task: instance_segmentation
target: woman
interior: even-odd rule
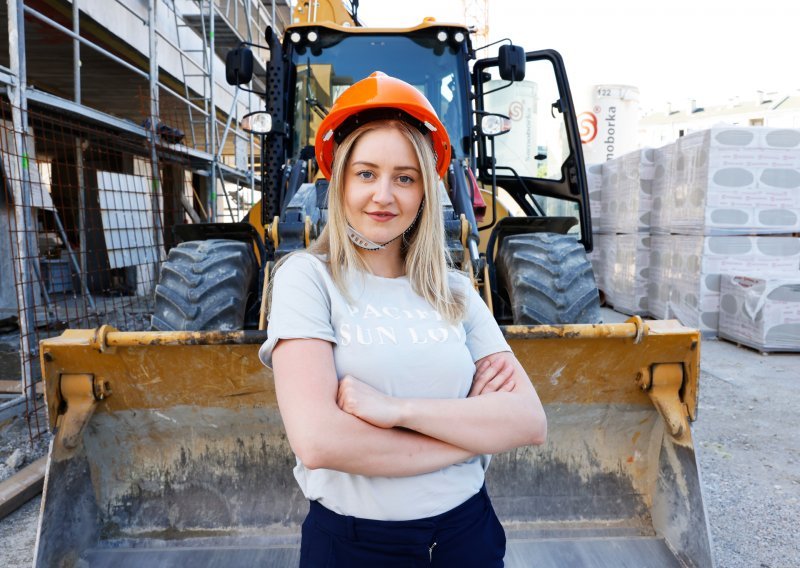
[[[319,168],[330,181],[328,192],[329,220],[317,241],[305,252],[293,254],[284,261],[274,275],[267,340],[259,356],[274,372],[277,398],[290,444],[297,457],[296,478],[312,506],[302,528],[301,566],[502,566],[506,539],[485,492],[484,477],[490,454],[545,441],[547,423],[538,397],[487,308],[464,275],[448,271],[438,181],[449,165],[450,151],[448,136],[429,102],[411,85],[377,72],[344,91],[321,124],[315,144]]]

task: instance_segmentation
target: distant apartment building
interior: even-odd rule
[[[668,107],[660,111],[643,114],[639,124],[639,147],[659,147],[687,134],[722,124],[740,126],[762,126],[790,128],[800,128],[800,89],[794,92],[781,94],[757,92],[753,99],[733,98],[726,104],[703,106],[693,99],[683,108]]]

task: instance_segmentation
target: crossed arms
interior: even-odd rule
[[[353,377],[347,375],[340,382],[336,374],[331,343],[317,339],[284,339],[273,349],[272,360],[278,402],[291,447],[305,466],[311,469],[322,468],[369,476],[409,476],[436,471],[479,454],[496,453],[521,446],[542,444],[546,437],[546,418],[537,394],[520,364],[511,352],[494,353],[478,361],[471,392],[466,399],[404,399],[387,396]]]

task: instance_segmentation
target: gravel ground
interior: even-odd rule
[[[706,341],[703,345],[699,415],[693,430],[701,470],[705,503],[709,516],[717,564],[721,568],[797,568],[800,564],[800,432],[797,426],[797,409],[800,402],[800,355],[776,354],[764,356],[722,341]]]
[[[30,566],[32,562],[41,497],[36,497],[7,517],[0,520],[0,565],[5,567]],[[31,443],[27,421],[21,416],[17,416],[0,423],[0,482],[47,453],[50,437],[48,432]],[[19,380],[20,374],[18,351],[19,334],[11,332],[0,335],[0,378],[8,380]],[[39,416],[42,427],[47,424],[46,417],[44,413]]]
[[[14,416],[0,423],[0,482],[47,453],[50,435],[46,434],[31,444],[27,421],[21,416]],[[9,380],[19,380],[21,375],[18,350],[19,340],[19,333],[13,332],[0,335],[0,379]],[[39,417],[42,428],[46,426],[46,413],[40,412]]]
[[[0,519],[0,565],[5,567],[28,566],[32,563],[39,511],[40,497],[36,497],[4,519]],[[0,426],[0,481],[9,477],[24,467],[47,453],[50,436],[46,433],[32,444],[30,442],[27,424],[23,417],[17,417]]]
[[[692,428],[715,559],[717,568],[800,568],[800,430],[797,425],[800,402],[800,355],[783,353],[763,355],[751,349],[738,346],[723,340],[707,339],[701,343],[701,371],[698,416]],[[604,308],[604,320],[610,323],[624,321],[627,317]]]
[[[19,416],[0,426],[0,482],[47,453],[50,438],[48,432],[31,443],[27,424],[23,417]],[[42,414],[42,425],[46,424],[46,417]]]
[[[718,568],[797,568],[800,564],[800,432],[797,426],[797,409],[800,404],[800,354],[774,354],[767,356],[723,341],[705,340],[702,345],[701,386],[698,419],[692,429],[702,477],[705,504]],[[36,498],[8,517],[0,521],[0,567],[29,566],[32,561],[40,499]],[[0,477],[14,443],[26,454],[26,463],[41,453],[45,442],[27,449],[27,430],[20,419],[0,427]],[[606,321],[624,321],[624,317],[606,310]]]
[[[30,567],[32,563],[36,537],[38,516],[41,499],[36,497],[0,522],[0,561],[2,565],[9,568],[16,567]]]
[[[20,469],[46,454],[49,442],[49,435],[45,434],[31,444],[27,421],[21,416],[14,416],[0,423],[0,482],[13,474]],[[8,333],[0,335],[0,379],[9,380],[19,380],[21,375],[18,350],[19,340],[19,333]],[[39,414],[40,424],[44,430],[47,424],[45,412]]]

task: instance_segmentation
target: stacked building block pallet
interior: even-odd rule
[[[763,350],[800,350],[800,323],[791,321],[798,300],[786,291],[800,286],[800,130],[759,127],[718,127],[685,136],[664,148],[640,150],[602,165],[601,204],[591,204],[600,217],[593,224],[596,245],[593,260],[599,275],[598,282],[612,306],[625,313],[645,313],[659,319],[676,318],[686,325],[699,328],[706,337],[720,335]],[[639,194],[630,193],[630,164],[639,161]],[[760,311],[741,310],[744,294]],[[763,284],[744,286],[753,279],[764,280]],[[644,299],[641,295],[642,281],[646,281]],[[760,303],[751,298],[760,293]],[[722,293],[722,283],[729,287]]]

